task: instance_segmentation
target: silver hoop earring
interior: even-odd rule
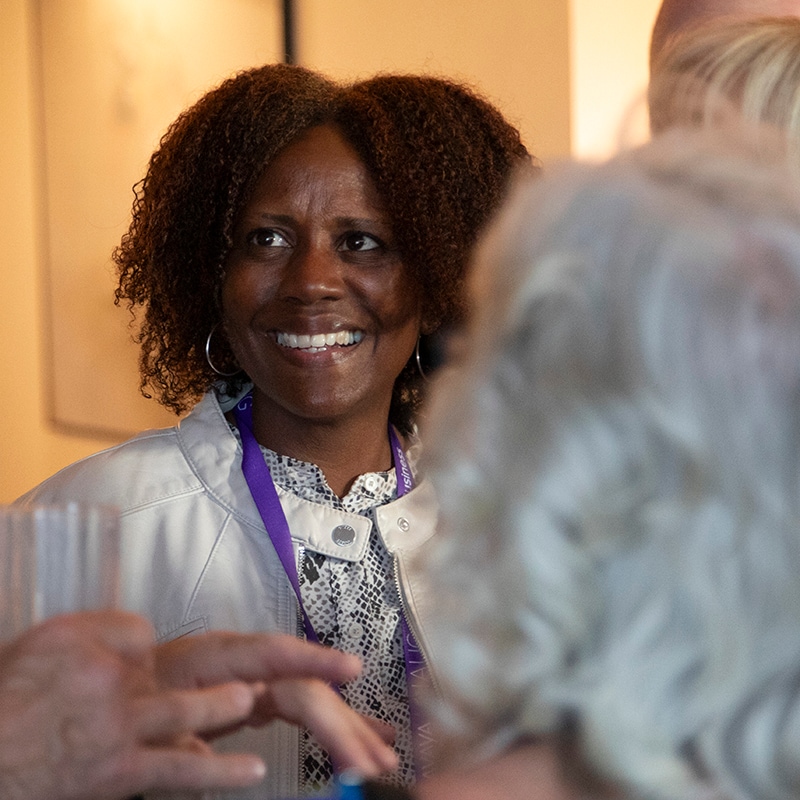
[[[421,336],[418,336],[415,348],[415,356],[417,368],[423,380],[428,381],[428,377],[425,372],[422,366],[420,352],[420,346]]]
[[[212,361],[210,353],[212,337],[218,327],[219,323],[216,323],[209,332],[205,347],[205,355],[207,362],[214,373],[222,377],[232,377],[242,371],[238,368],[232,372],[224,372],[217,368]]]

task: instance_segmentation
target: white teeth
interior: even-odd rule
[[[320,352],[333,345],[348,346],[359,343],[363,338],[364,334],[360,331],[341,331],[334,333],[307,335],[301,335],[279,332],[276,337],[278,344],[287,348],[308,350],[312,352]]]

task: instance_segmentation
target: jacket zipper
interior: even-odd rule
[[[298,754],[297,777],[298,795],[305,794],[304,775],[304,764],[307,754],[306,734],[298,726],[297,730],[298,742]],[[295,598],[297,603],[296,612],[296,636],[301,639],[306,639],[305,634],[301,609],[299,599]],[[303,565],[305,557],[305,547],[301,544],[298,549],[297,561],[298,567],[298,577]]]
[[[416,621],[408,612],[404,593],[400,579],[399,570],[399,559],[396,553],[393,557],[393,566],[394,580],[400,602],[400,612],[405,620],[407,625],[415,640],[419,649],[427,673],[437,694],[441,695],[440,688],[435,673],[431,670],[428,657],[423,647],[419,629],[416,624]],[[406,679],[408,683],[408,675]]]

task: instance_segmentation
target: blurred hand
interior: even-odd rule
[[[279,718],[309,729],[328,752],[336,769],[352,768],[367,777],[374,777],[397,768],[396,755],[389,745],[395,736],[391,726],[362,716],[351,709],[329,685],[348,682],[361,672],[361,662],[357,657],[281,634],[239,634],[228,632],[212,632],[201,636],[184,637],[157,647],[157,674],[165,686],[184,689],[196,689],[231,681],[246,681],[261,687],[262,691],[246,724],[258,726]],[[218,735],[232,730],[228,727],[214,732]]]
[[[122,612],[91,612],[52,618],[0,649],[0,796],[6,800],[96,800],[127,797],[152,788],[189,789],[247,786],[263,778],[265,764],[252,755],[216,755],[195,733],[229,725],[250,717],[260,689],[242,682],[191,690],[160,689],[156,680],[152,630],[142,618]]]

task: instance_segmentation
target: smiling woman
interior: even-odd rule
[[[412,729],[422,726],[410,697],[410,682],[423,669],[429,608],[416,593],[411,557],[434,531],[436,504],[429,483],[419,474],[415,419],[425,389],[418,357],[420,340],[460,323],[465,315],[464,275],[472,244],[506,192],[512,172],[532,165],[517,132],[493,107],[464,86],[427,76],[382,76],[344,87],[300,67],[271,65],[241,73],[212,91],[175,121],[153,156],[134,203],[132,224],[115,255],[121,278],[116,296],[141,316],[141,386],[174,411],[192,410],[178,427],[145,434],[68,468],[25,496],[24,502],[78,498],[122,507],[125,604],[149,617],[164,640],[207,629],[295,632],[362,657],[363,674],[339,689],[350,707],[380,721],[398,756],[398,767],[386,780],[405,785],[426,770],[425,750],[414,751]],[[266,783],[244,797],[288,796],[326,789],[335,766],[312,734],[276,723],[263,730],[240,732],[223,746],[259,752],[269,767]]]
[[[222,309],[227,338],[239,364],[253,380],[254,433],[261,444],[283,454],[317,464],[335,495],[344,496],[357,475],[384,470],[391,461],[386,426],[395,381],[413,352],[422,327],[420,291],[396,247],[389,218],[364,164],[334,125],[314,127],[282,151],[261,176],[234,232],[234,245],[228,257],[222,289]]]

